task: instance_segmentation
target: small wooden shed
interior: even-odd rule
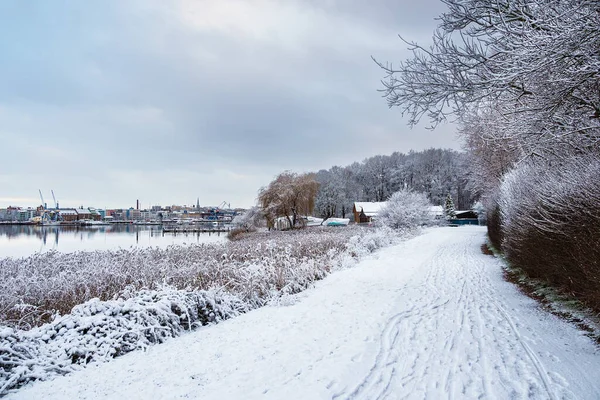
[[[388,202],[354,202],[353,210],[354,218],[355,223],[369,223],[376,219],[380,211]]]

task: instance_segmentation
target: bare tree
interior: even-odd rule
[[[260,189],[258,199],[266,219],[268,228],[274,227],[276,218],[284,217],[288,220],[290,228],[294,228],[303,223],[300,217],[311,214],[315,205],[315,199],[319,186],[318,182],[314,178],[314,174],[299,174],[289,171],[285,171],[279,175],[270,183],[268,187]]]
[[[428,49],[413,42],[407,42],[414,56],[395,68],[391,65],[378,62],[387,74],[383,88],[390,107],[398,106],[408,115],[413,126],[425,115],[434,126],[452,116],[461,122],[465,113],[474,113],[483,108],[493,112],[499,131],[519,139],[510,143],[527,154],[552,153],[558,145],[584,150],[598,145],[600,140],[600,21],[600,3],[596,0],[443,0],[449,11],[440,16],[440,25],[433,37],[433,43]]]

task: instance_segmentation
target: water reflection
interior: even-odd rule
[[[191,232],[180,232],[176,234],[163,231],[162,226],[155,225],[110,224],[112,225],[88,226],[47,226],[25,225],[0,225],[0,257],[20,257],[29,255],[34,253],[55,250],[62,252],[70,252],[82,250],[98,250],[136,247],[164,247],[175,244],[182,244],[216,242],[225,240],[225,234],[216,232],[211,233]]]

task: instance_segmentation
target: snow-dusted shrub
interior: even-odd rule
[[[430,210],[432,205],[424,193],[415,192],[409,189],[405,189],[394,193],[388,201],[386,206],[380,210],[378,217],[379,222],[383,225],[396,230],[409,230],[425,224],[431,223],[435,220]]]
[[[358,236],[352,236],[346,246],[350,256],[359,258],[375,251],[376,249],[388,246],[396,242],[399,238],[397,232],[386,226],[382,226],[375,229],[368,230],[365,234]]]
[[[317,227],[312,229],[283,232],[257,232],[240,240],[223,244],[176,246],[165,249],[140,249],[66,254],[48,253],[21,259],[0,259],[0,310],[3,321],[0,325],[0,395],[29,381],[67,373],[89,362],[105,360],[179,335],[182,331],[229,318],[258,307],[277,302],[280,297],[300,292],[335,269],[345,268],[353,264],[362,256],[398,240],[400,236],[389,230],[360,227],[331,228]]]
[[[478,221],[479,225],[485,225],[487,221],[486,214],[486,209],[482,202],[481,201],[477,201],[472,205],[471,210],[477,214]]]
[[[51,320],[54,313],[66,314],[75,306],[93,298],[108,300],[119,297],[125,288],[144,289],[155,289],[165,283],[179,289],[195,290],[221,287],[242,295],[248,302],[278,290],[293,291],[296,286],[321,277],[332,268],[334,255],[328,251],[342,252],[350,237],[363,233],[359,230],[312,229],[298,234],[266,233],[255,233],[239,241],[216,244],[207,244],[184,246],[172,246],[166,249],[151,248],[110,251],[80,252],[69,254],[54,252],[44,253],[21,259],[0,259],[0,320],[7,324],[25,329]]]
[[[183,331],[235,316],[248,310],[248,306],[239,298],[223,291],[180,291],[166,286],[158,290],[137,292],[133,297],[109,301],[91,300],[74,308],[71,313],[52,322],[25,332],[6,328],[0,329],[0,396],[8,390],[36,379],[44,379],[52,375],[68,373],[90,362],[106,360],[136,349],[140,349],[178,335]]]
[[[525,164],[505,176],[501,189],[499,204],[501,212],[502,234],[502,248],[508,260],[514,265],[521,268],[533,277],[542,279],[554,285],[559,286],[582,299],[595,308],[600,311],[600,215],[600,159],[594,155],[573,157],[568,160],[553,163],[550,168],[546,165]]]
[[[261,208],[255,206],[248,209],[245,213],[235,216],[232,222],[235,227],[228,235],[228,239],[235,239],[240,233],[247,232],[255,231],[259,226],[264,225],[263,221],[264,219],[264,214]]]
[[[498,191],[492,195],[490,195],[486,202],[486,221],[488,236],[491,243],[497,250],[502,250],[502,229],[501,216],[499,202],[499,195]]]

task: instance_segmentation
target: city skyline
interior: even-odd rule
[[[138,200],[135,200],[132,205],[127,204],[115,207],[100,207],[93,204],[81,204],[77,206],[65,206],[58,201],[58,206],[51,202],[45,200],[43,205],[40,200],[36,205],[14,203],[6,206],[0,206],[0,209],[6,209],[10,207],[14,208],[31,209],[36,209],[41,206],[48,210],[65,209],[75,209],[86,208],[104,210],[130,209],[149,210],[157,208],[163,209],[174,208],[197,209],[215,208],[232,209],[241,209],[244,207],[233,207],[228,203],[224,205],[225,201],[218,204],[200,204],[198,198],[194,204],[181,203],[159,204],[145,204]]]

